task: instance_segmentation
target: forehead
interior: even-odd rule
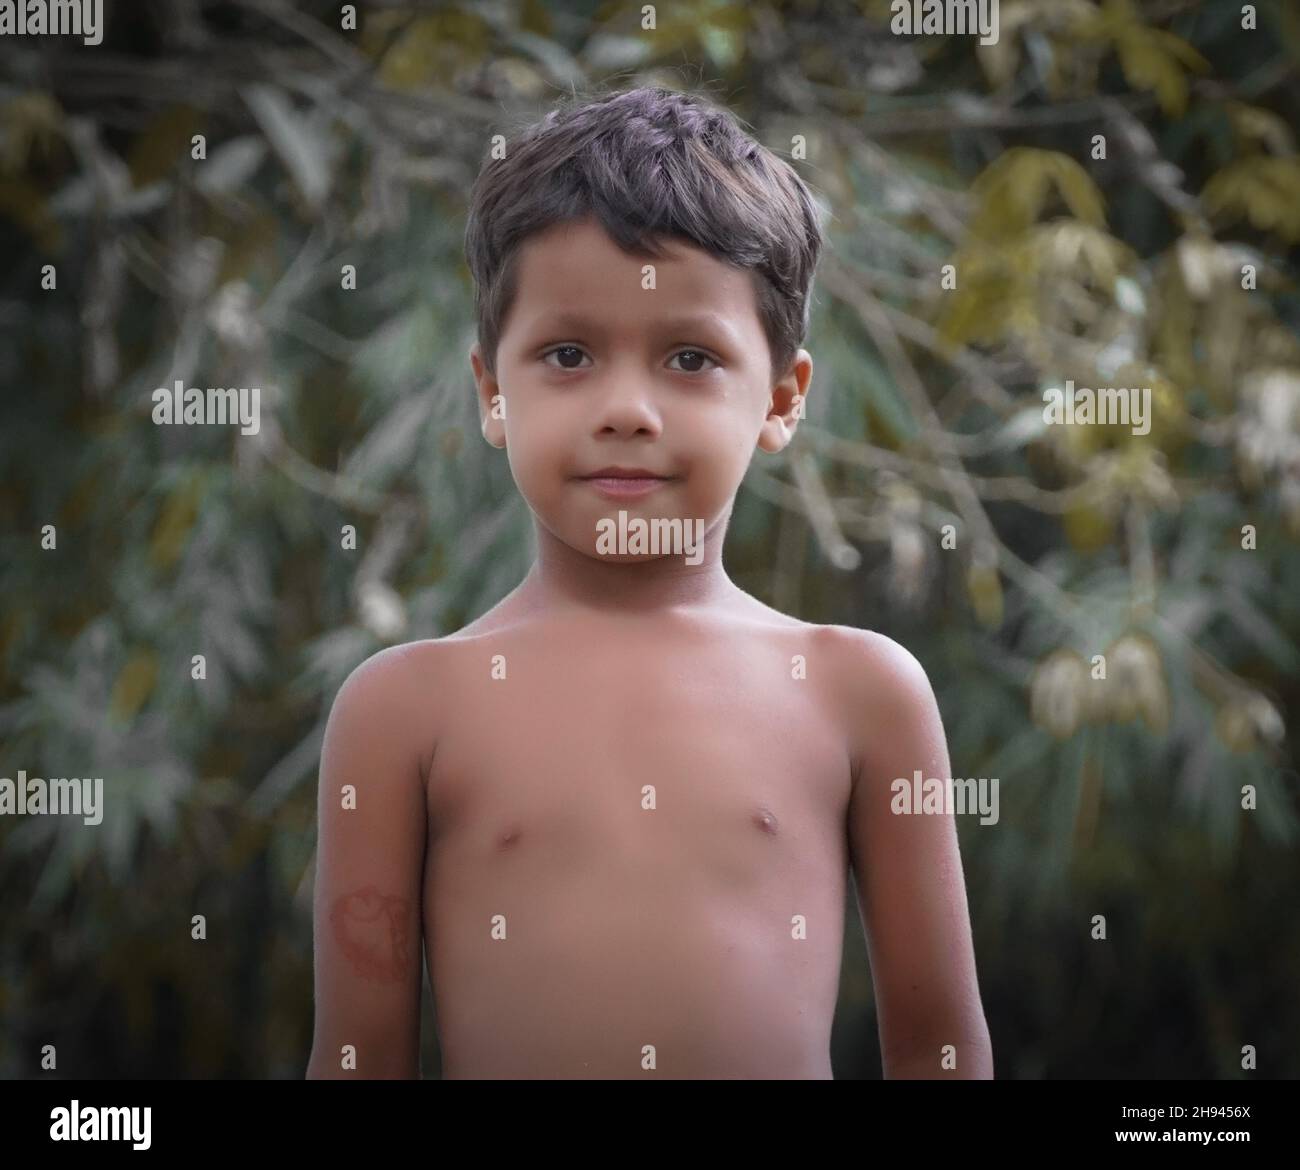
[[[624,252],[594,219],[552,225],[523,242],[519,251],[511,317],[517,327],[588,323],[594,319],[639,326],[671,319],[696,319],[735,331],[744,341],[761,330],[753,273],[722,261],[682,239],[661,239],[662,256],[655,258]],[[654,267],[654,288],[645,288],[644,267]]]

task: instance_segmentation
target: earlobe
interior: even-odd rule
[[[491,404],[485,409],[480,399],[481,429],[486,441],[496,449],[505,449],[506,441],[503,418],[498,416],[495,404],[499,401],[504,408],[504,401],[499,394],[494,396]]]
[[[775,454],[785,449],[791,441],[799,423],[806,415],[806,397],[812,374],[813,362],[806,350],[799,349],[786,373],[772,388],[771,411],[765,420],[759,433],[758,446],[766,452]]]
[[[475,383],[475,390],[480,416],[482,434],[486,441],[496,449],[504,449],[506,445],[503,420],[496,406],[499,402],[502,414],[504,410],[504,399],[494,375],[486,368],[480,345],[476,342],[468,352]]]
[[[763,424],[759,434],[758,445],[763,451],[772,454],[778,453],[787,447],[793,434],[784,417],[775,414],[768,417]]]
[[[481,428],[483,436],[488,443],[493,447],[500,450],[505,448],[506,444],[504,433],[500,421],[489,417],[484,417]]]
[[[774,392],[774,399],[767,417],[764,421],[759,433],[758,446],[767,453],[775,454],[785,449],[792,439],[796,424],[794,420],[793,403],[786,407],[779,393]]]

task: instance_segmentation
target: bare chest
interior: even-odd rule
[[[817,691],[791,667],[789,647],[758,640],[662,641],[608,638],[567,645],[553,640],[465,646],[457,664],[455,695],[443,707],[427,788],[430,832],[425,874],[424,925],[446,1067],[456,1075],[628,1075],[626,1059],[652,1041],[676,1068],[700,1075],[829,1074],[827,1047],[838,976],[847,864],[845,826],[850,777],[843,736]]]
[[[662,871],[673,865],[712,869],[719,880],[739,877],[745,868],[791,863],[841,837],[850,777],[844,740],[813,686],[792,666],[785,647],[749,642],[651,646],[631,639],[625,644],[485,646],[465,663],[450,716],[443,725],[428,780],[431,842],[468,858],[522,856],[544,849],[548,857]]]

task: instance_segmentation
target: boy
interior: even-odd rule
[[[777,453],[791,440],[814,367],[802,341],[821,236],[815,205],[794,170],[745,135],[731,116],[701,99],[651,87],[553,111],[486,167],[471,196],[466,252],[477,285],[479,340],[470,353],[485,438],[505,455],[535,518],[539,554],[522,584],[485,615],[452,636],[390,648],[359,665],[335,698],[322,751],[316,891],[316,1026],[308,1077],[418,1077],[421,938],[430,972],[445,1078],[827,1078],[850,862],[868,939],[886,1077],[991,1077],[991,1050],[979,995],[953,816],[891,814],[893,779],[950,775],[942,724],[925,673],[908,652],[875,633],[793,620],[744,593],[726,577],[720,553],[735,494],[755,447]],[[676,520],[674,549],[609,544],[616,519],[624,538],[641,522]]]

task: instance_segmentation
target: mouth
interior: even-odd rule
[[[591,484],[599,493],[608,497],[624,499],[642,496],[665,484],[673,481],[676,477],[662,475],[644,468],[607,467],[589,474],[576,477],[579,481]]]

